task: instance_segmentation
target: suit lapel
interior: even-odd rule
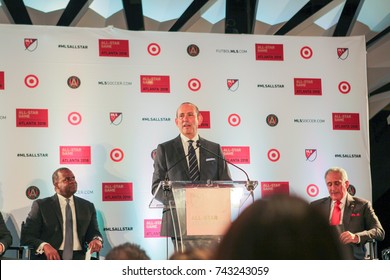
[[[349,227],[350,219],[351,216],[354,208],[355,206],[355,201],[353,197],[351,195],[347,194],[346,200],[346,204],[344,209],[343,222],[344,225],[346,229],[347,228]]]
[[[183,145],[182,142],[180,135],[179,136],[175,138],[173,147],[175,156],[175,161],[171,164],[175,164],[175,163],[180,160],[182,161],[178,163],[178,166],[179,170],[185,170],[185,174],[183,171],[183,180],[190,180],[189,171],[188,167],[187,158],[183,159],[186,155],[184,151]]]
[[[51,209],[54,209],[54,213],[57,220],[60,225],[60,226],[63,231],[63,219],[61,210],[59,200],[57,194],[56,194],[52,196],[52,200],[51,202],[52,206]]]

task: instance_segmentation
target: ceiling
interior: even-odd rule
[[[355,36],[364,35],[366,39],[367,53],[367,68],[370,118],[383,111],[388,112],[387,123],[390,124],[390,0],[48,0],[0,0],[0,24],[54,25],[61,26],[88,27],[100,27],[113,26],[120,29],[179,32],[236,33],[270,35],[309,36]]]

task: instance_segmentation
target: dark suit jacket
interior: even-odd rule
[[[364,245],[368,240],[373,239],[380,241],[384,239],[385,233],[383,228],[370,202],[364,199],[354,197],[347,193],[346,204],[344,209],[342,225],[345,231],[349,231],[359,236],[361,242],[358,244],[351,244],[348,246],[351,250],[355,259],[364,259],[366,251],[366,249]],[[317,208],[325,214],[327,218],[329,218],[331,205],[331,198],[327,197],[312,202],[311,206]]]
[[[42,242],[47,242],[53,247],[58,250],[63,240],[63,220],[61,212],[59,200],[57,194],[56,194],[51,197],[37,200],[33,202],[30,213],[29,213],[21,232],[21,245],[26,245],[36,250]],[[84,252],[86,251],[86,245],[96,236],[102,237],[98,227],[96,212],[93,203],[79,197],[73,196],[77,221],[77,231],[80,242]],[[37,257],[45,258],[44,254]]]
[[[4,246],[4,252],[11,246],[12,242],[12,236],[5,223],[1,212],[0,214],[0,241]]]
[[[158,145],[154,162],[154,171],[152,181],[152,194],[155,194],[159,184],[167,176],[170,181],[190,181],[188,166],[180,135],[173,139]],[[219,144],[212,142],[200,137],[199,140],[201,144],[205,149],[200,148],[200,181],[205,181],[210,180],[215,181],[219,180],[230,181],[231,179],[230,173],[226,162],[206,150],[209,150],[223,158],[223,154]],[[174,236],[172,221],[170,214],[171,212],[164,208],[161,232],[161,236]],[[164,195],[162,190],[160,189],[156,195],[157,199],[162,202],[164,201]],[[172,199],[171,193],[168,199]]]

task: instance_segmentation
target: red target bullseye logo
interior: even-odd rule
[[[273,162],[275,162],[279,160],[280,158],[280,152],[276,149],[271,149],[269,150],[267,155],[269,160]]]
[[[161,50],[160,46],[156,43],[151,43],[150,45],[149,43],[147,50],[148,48],[148,53],[153,56],[156,56],[160,54]]]
[[[26,86],[30,88],[34,88],[38,86],[39,82],[39,80],[37,76],[33,75],[28,75],[26,76],[24,81]]]
[[[312,49],[310,47],[306,46],[304,46],[303,48],[302,46],[300,53],[302,57],[302,58],[306,59],[310,59],[312,57],[313,53]]]
[[[311,185],[308,185],[306,190],[307,194],[311,197],[315,197],[319,194],[319,190],[318,186],[314,184],[309,184]]]
[[[194,78],[190,80],[189,79],[188,85],[189,89],[193,91],[197,91],[201,88],[201,84],[200,80],[199,80],[195,78]]]
[[[343,94],[348,94],[350,92],[351,88],[350,84],[347,82],[345,81],[343,81],[339,83],[338,87],[339,91]]]
[[[118,148],[116,148],[112,150],[110,154],[110,158],[115,162],[119,162],[124,159],[124,154],[122,150]]]
[[[238,126],[240,124],[241,120],[239,115],[237,114],[233,114],[229,115],[228,119],[228,123],[232,126]]]
[[[82,119],[81,113],[80,115],[78,112],[73,112],[68,115],[68,122],[73,125],[77,125],[81,123]]]

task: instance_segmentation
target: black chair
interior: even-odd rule
[[[382,257],[382,260],[390,260],[390,248],[386,248],[388,249],[383,249],[381,253]]]

